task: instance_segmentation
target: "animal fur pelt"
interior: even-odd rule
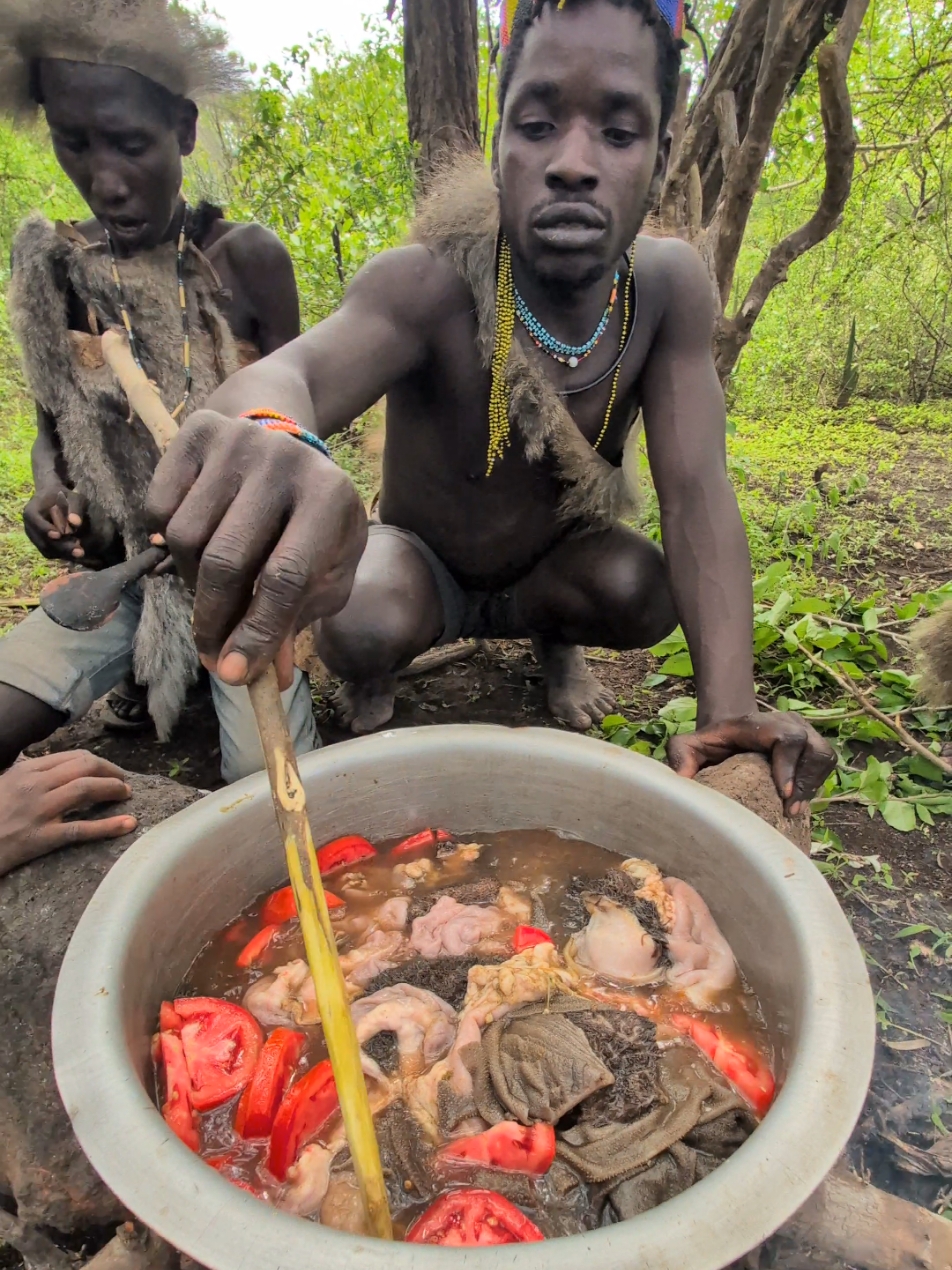
[[[917,625],[912,632],[912,642],[917,654],[918,665],[921,672],[920,694],[927,703],[934,708],[952,708],[952,602],[948,602],[937,612]]]
[[[613,467],[588,444],[544,372],[539,356],[525,350],[514,338],[507,369],[510,398],[510,421],[514,436],[521,436],[527,460],[539,463],[547,453],[553,457],[564,489],[559,506],[560,519],[602,528],[635,511],[636,498],[622,468]],[[435,177],[420,205],[411,232],[411,239],[445,255],[470,287],[476,301],[479,355],[486,370],[491,369],[495,338],[497,251],[499,224],[499,199],[490,174],[479,155],[462,153]]]
[[[197,97],[239,89],[243,78],[239,61],[227,53],[225,33],[180,5],[170,6],[166,0],[2,0],[0,7],[0,113],[23,119],[35,115],[37,109],[35,64],[40,59],[60,59],[124,67],[137,72],[176,96]]]
[[[35,214],[20,228],[13,247],[9,308],[11,321],[22,350],[26,378],[37,403],[54,418],[67,469],[75,488],[120,529],[130,557],[149,545],[144,511],[146,496],[159,455],[151,435],[130,408],[102,354],[98,332],[120,323],[106,246],[87,243],[72,227],[54,225]],[[136,678],[149,688],[149,709],[161,740],[168,738],[200,666],[191,633],[191,602],[182,582],[173,576],[145,580],[143,610],[133,652]],[[176,244],[169,243],[119,263],[122,287],[145,371],[170,409],[180,401],[184,385],[181,319],[175,262]],[[193,245],[186,255],[184,275],[190,323],[193,384],[188,410],[197,409],[238,364],[233,337],[213,298],[221,288],[216,273]],[[86,311],[92,333],[70,329],[68,294]]]

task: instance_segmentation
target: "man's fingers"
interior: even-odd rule
[[[54,530],[60,537],[70,532],[65,508],[60,503],[56,503],[50,509],[50,517]]]
[[[204,552],[221,531],[223,522],[241,490],[241,477],[236,474],[225,456],[212,455],[208,460],[165,528],[164,537],[180,575],[191,589],[196,590]],[[255,527],[249,523],[248,528],[253,536]]]
[[[87,751],[67,751],[61,755],[47,756],[47,760],[37,760],[37,762],[44,762],[54,758],[64,759],[62,763],[50,763],[46,769],[36,769],[46,771],[46,789],[52,789],[70,782],[86,778],[111,778],[125,782],[126,778],[122,770],[115,765]]]
[[[69,491],[67,498],[67,523],[74,528],[81,526],[86,516],[87,506],[87,498],[77,491]]]
[[[271,489],[266,481],[248,483],[242,490],[242,497],[229,508],[202,555],[198,574],[193,612],[193,631],[199,654],[217,660],[227,639],[248,609],[255,589],[269,564],[269,553],[280,534],[286,508],[280,490]],[[227,678],[225,682],[244,682],[244,675],[237,678]],[[286,633],[282,630],[274,647]]]
[[[124,780],[108,777],[97,777],[89,776],[73,780],[50,791],[43,800],[42,811],[52,818],[104,804],[126,801],[131,795],[131,788]]]
[[[667,755],[670,767],[678,774],[692,780],[704,766],[702,753],[693,742],[691,736],[675,736],[670,739],[667,748]]]
[[[796,772],[795,783],[792,799],[792,806],[797,806],[798,810],[812,802],[817,793],[836,766],[836,755],[832,747],[817,734],[809,736]]]
[[[240,658],[244,659],[248,669],[242,680],[257,678],[277,656],[282,644],[296,633],[297,619],[314,578],[320,576],[320,562],[315,557],[314,545],[301,540],[298,530],[288,529],[261,569],[257,587],[243,617],[228,639],[222,651],[219,674],[227,682],[235,682],[231,677],[240,669]]]
[[[783,800],[788,814],[795,814],[792,809],[796,802],[794,795],[796,771],[806,744],[806,735],[794,735],[777,740],[771,752],[770,759],[773,778],[778,792]]]
[[[153,531],[162,533],[202,471],[209,442],[209,420],[221,421],[221,417],[211,412],[200,411],[187,420],[156,467],[146,500],[146,520]]]
[[[39,831],[35,838],[46,854],[60,848],[98,840],[116,838],[134,832],[138,823],[133,816],[121,815],[100,820],[88,821],[52,822]]]

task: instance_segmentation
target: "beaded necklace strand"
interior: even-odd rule
[[[517,317],[537,347],[555,360],[574,369],[594,351],[607,330],[617,298],[620,274],[616,271],[609,302],[594,333],[589,340],[579,346],[571,346],[559,340],[544,328],[539,320],[534,316],[520,293],[515,291]]]
[[[506,372],[514,336],[518,305],[512,274],[511,250],[506,237],[501,237],[498,256],[496,302],[496,321],[489,409],[489,436],[486,477],[490,477],[497,462],[502,460],[511,440],[511,430],[509,414],[509,389]],[[629,345],[634,325],[632,319],[632,301],[635,285],[634,252],[633,246],[624,292],[623,320],[619,356],[614,366],[592,383],[558,395],[566,396],[589,390],[613,375],[611,393],[602,428],[593,448],[598,451],[607,434],[617,397],[623,361]]]
[[[183,347],[183,364],[185,372],[185,386],[183,398],[170,414],[176,420],[185,408],[191,396],[192,378],[189,319],[184,279],[184,257],[188,240],[186,230],[190,208],[186,202],[183,211],[182,224],[178,238],[176,263],[178,291],[182,325]],[[120,314],[129,342],[131,352],[137,366],[144,371],[140,358],[138,342],[132,326],[126,303],[113,242],[108,230],[104,225],[104,232],[110,255],[111,268]]]

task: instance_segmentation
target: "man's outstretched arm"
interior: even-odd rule
[[[673,768],[688,777],[739,752],[762,752],[770,758],[775,782],[790,815],[812,798],[836,762],[831,748],[799,715],[783,713],[760,714],[755,698],[752,641],[753,594],[749,549],[738,505],[726,471],[726,422],[723,396],[714,367],[711,349],[714,314],[710,283],[702,262],[691,248],[673,240],[665,245],[668,288],[665,312],[646,367],[643,403],[649,459],[660,503],[662,535],[673,592],[692,656],[698,693],[697,733],[673,739],[668,751]]]
[[[157,467],[147,507],[152,528],[165,536],[180,574],[195,593],[193,627],[197,648],[206,666],[230,684],[248,682],[274,660],[283,643],[306,625],[337,612],[346,604],[366,541],[366,515],[352,482],[330,459],[295,438],[263,429],[240,415],[263,408],[292,417],[303,429],[325,437],[349,424],[427,357],[428,332],[450,298],[451,281],[426,249],[413,247],[383,254],[359,272],[339,312],[308,333],[230,378],[185,425]]]

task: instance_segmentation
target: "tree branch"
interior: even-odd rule
[[[717,95],[714,104],[715,115],[717,120],[722,165],[725,181],[729,171],[731,163],[740,143],[738,132],[736,102],[733,91],[725,90]]]
[[[679,151],[672,159],[665,185],[662,203],[673,196],[673,188],[684,183],[716,126],[713,107],[717,94],[726,89],[731,89],[740,70],[750,53],[751,44],[760,39],[760,30],[765,24],[771,0],[740,0],[730,20],[734,27],[729,36],[722,55],[716,55],[710,72],[691,111]]]
[[[769,296],[775,287],[785,281],[791,264],[826,238],[839,224],[851,190],[855,163],[856,141],[847,75],[850,54],[870,0],[849,0],[842,21],[850,41],[838,39],[817,51],[817,68],[821,110],[825,139],[826,180],[817,210],[809,220],[774,247],[753,280],[734,318],[722,320],[716,337],[716,363],[722,382],[730,374]]]
[[[774,128],[790,82],[805,53],[815,18],[815,0],[789,0],[773,4],[767,27],[774,32],[769,46],[766,39],[746,133],[723,184],[716,214],[710,226],[710,257],[720,293],[722,308],[726,309],[730,296],[736,264],[750,213],[770,147]]]

